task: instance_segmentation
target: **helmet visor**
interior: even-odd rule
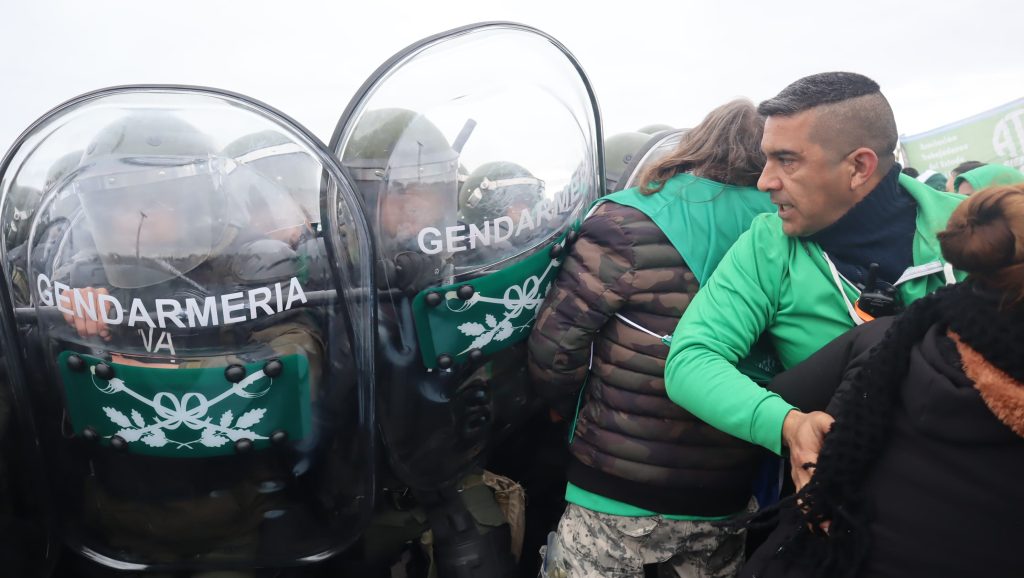
[[[234,164],[213,158],[169,157],[121,157],[90,166],[73,185],[85,217],[79,224],[92,238],[110,285],[123,288],[140,288],[160,283],[187,273],[205,261],[219,244],[225,242],[230,225],[245,222],[244,209],[232,200],[231,190],[235,185],[228,176]]]

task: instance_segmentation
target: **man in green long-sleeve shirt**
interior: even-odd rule
[[[763,332],[769,335],[785,367],[792,367],[840,334],[871,317],[856,305],[870,265],[877,263],[877,278],[894,286],[904,305],[960,277],[944,262],[935,236],[963,197],[934,190],[901,173],[893,154],[898,137],[892,110],[875,82],[859,74],[835,72],[801,78],[758,108],[767,117],[762,146],[768,160],[757,186],[770,195],[779,212],[756,217],[749,230],[741,236],[688,308],[674,334],[666,366],[666,388],[671,399],[707,423],[730,434],[780,453],[787,445],[799,488],[811,475],[802,465],[816,461],[815,449],[832,421],[824,412],[804,413],[741,374],[735,367]]]

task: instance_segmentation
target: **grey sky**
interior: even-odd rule
[[[737,95],[763,101],[799,76],[827,70],[852,70],[877,79],[894,108],[901,133],[920,133],[1024,96],[1024,34],[1020,33],[1024,4],[1017,1],[985,0],[952,3],[861,0],[854,2],[635,1],[609,4],[551,0],[502,3],[479,0],[329,1],[193,0],[155,1],[0,0],[0,74],[6,87],[0,96],[0,149],[5,151],[24,128],[50,108],[80,93],[112,85],[150,83],[206,85],[242,93],[277,107],[327,141],[348,101],[367,76],[396,51],[425,36],[473,22],[504,19],[534,26],[554,36],[573,52],[590,77],[601,107],[606,135],[654,123],[688,126],[698,122],[709,109]]]

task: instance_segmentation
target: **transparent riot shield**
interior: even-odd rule
[[[382,367],[380,379],[380,415],[394,467],[405,481],[421,487],[439,486],[459,477],[486,447],[497,429],[510,422],[526,399],[524,390],[509,396],[495,388],[493,358],[524,339],[557,268],[563,237],[600,191],[599,116],[588,81],[574,58],[555,40],[529,27],[495,22],[467,27],[431,37],[396,55],[366,82],[338,124],[331,146],[363,194],[379,249]],[[521,349],[510,363],[523,383]]]
[[[549,285],[557,274],[564,245],[575,237],[569,233],[601,191],[600,119],[590,84],[576,60],[554,39],[532,28],[510,23],[486,23],[445,32],[408,47],[379,68],[361,88],[339,122],[330,145],[363,196],[378,249],[379,339],[381,370],[378,381],[379,416],[392,472],[424,500],[429,493],[444,494],[477,466],[494,444],[538,409],[525,371],[525,341]],[[473,547],[454,546],[440,555],[442,571],[460,572],[447,556],[461,557]],[[453,516],[432,516],[437,546],[457,531],[441,527]]]
[[[121,570],[185,571],[290,566],[321,559],[343,550],[359,536],[373,508],[374,453],[373,393],[375,304],[371,241],[356,195],[337,163],[306,130],[270,108],[243,97],[207,89],[180,87],[123,87],[86,94],[54,109],[22,134],[0,166],[0,251],[3,257],[3,327],[12,390],[24,396],[35,423],[60,539],[89,563]],[[15,190],[38,190],[37,194],[16,196]]]

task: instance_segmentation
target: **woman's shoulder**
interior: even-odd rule
[[[660,227],[647,215],[642,210],[612,202],[605,202],[600,205],[585,222],[580,232],[580,239],[585,239],[602,247],[607,251],[614,251],[623,255],[638,269],[683,266],[682,258]]]
[[[609,234],[613,229],[616,233],[628,236],[634,236],[650,229],[659,230],[653,221],[642,211],[633,207],[612,201],[599,203],[583,223],[580,234],[590,233],[595,234]]]

